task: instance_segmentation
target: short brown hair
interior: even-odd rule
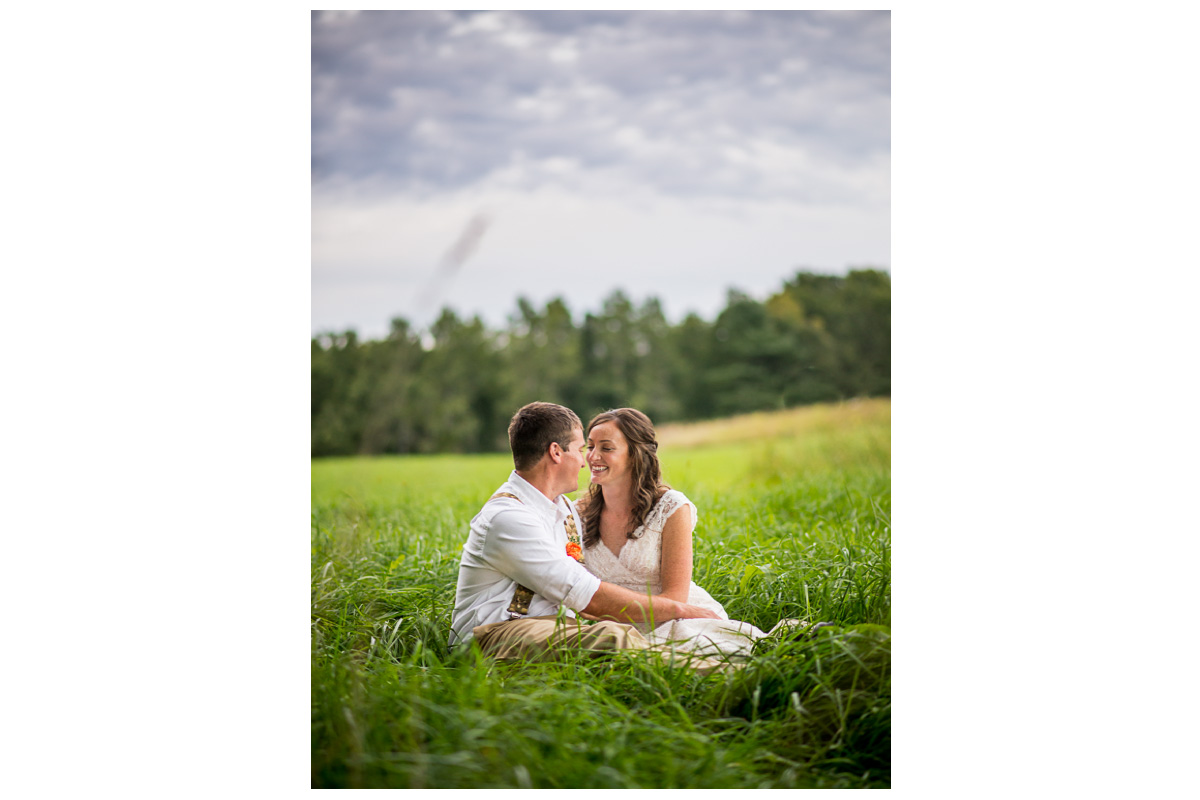
[[[573,434],[577,429],[582,434],[583,427],[580,419],[572,410],[556,404],[544,402],[535,402],[526,405],[515,413],[509,425],[508,432],[515,468],[519,470],[527,470],[535,466],[547,451],[550,444],[555,441],[566,450],[572,442]]]

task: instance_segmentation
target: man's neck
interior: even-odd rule
[[[555,491],[555,487],[551,478],[545,471],[539,470],[527,471],[515,470],[516,474],[544,495],[552,502],[556,502],[562,492]]]

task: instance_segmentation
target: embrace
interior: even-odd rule
[[[559,648],[595,650],[648,649],[706,655],[745,656],[754,640],[769,635],[749,623],[730,620],[721,605],[692,581],[692,535],[698,518],[694,504],[682,493],[663,484],[653,425],[643,413],[629,407],[600,413],[585,428],[573,410],[540,401],[524,406],[511,419],[509,437],[515,468],[471,522],[461,560],[449,642],[454,649],[474,640],[483,651],[497,658],[551,659]],[[565,496],[579,489],[579,472],[590,466],[591,487],[577,505]]]

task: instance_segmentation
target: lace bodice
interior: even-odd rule
[[[689,514],[689,535],[694,531],[697,520],[696,506],[681,492],[669,489],[651,510],[642,526],[635,531],[635,538],[626,540],[618,554],[614,555],[602,541],[585,550],[585,567],[602,580],[641,593],[661,594],[662,532],[668,520],[676,513]],[[650,621],[635,624],[647,637],[654,644],[665,643],[680,650],[700,652],[714,651],[729,654],[746,654],[751,640],[765,635],[749,623],[731,621],[721,604],[693,581],[690,586],[687,599],[688,604],[712,610],[720,619],[692,618],[676,619],[656,626]]]
[[[652,594],[662,593],[661,566],[662,532],[668,519],[677,512],[690,514],[689,534],[695,528],[697,517],[696,507],[681,491],[668,490],[652,508],[645,521],[635,532],[635,538],[626,540],[617,556],[601,541],[585,550],[585,567],[602,580],[644,593],[648,587]],[[680,512],[686,506],[688,510]]]

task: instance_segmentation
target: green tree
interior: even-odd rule
[[[311,359],[311,450],[314,456],[356,453],[362,429],[366,398],[362,395],[359,377],[361,355],[356,333],[352,330],[339,334],[326,334],[312,340]]]
[[[670,348],[673,358],[667,365],[679,407],[681,419],[706,419],[716,415],[716,403],[709,385],[709,378],[715,341],[714,326],[693,313],[689,313],[680,323],[669,331]]]
[[[636,323],[634,306],[626,295],[618,290],[605,299],[599,315],[589,314],[585,316],[581,338],[581,378],[579,382],[579,407],[575,409],[586,421],[600,411],[631,405],[636,373]]]
[[[425,354],[418,336],[404,319],[397,318],[392,321],[390,333],[386,339],[373,345],[363,360],[369,395],[368,409],[358,450],[364,453],[402,453],[420,450],[420,436],[415,405],[422,374],[422,364]]]
[[[586,314],[578,327],[562,298],[552,299],[540,310],[523,297],[504,331],[490,332],[477,317],[464,321],[446,308],[427,333],[416,332],[404,319],[395,319],[384,340],[360,342],[353,331],[317,335],[311,342],[311,451],[314,456],[365,453],[504,451],[508,419],[517,408],[535,399],[563,403],[586,419],[603,409],[637,406],[657,422],[702,418],[890,392],[890,277],[884,271],[864,269],[837,276],[799,272],[764,303],[731,289],[725,307],[711,324],[692,313],[676,326],[668,324],[656,297],[637,306],[620,290],[606,297],[599,312]]]
[[[495,335],[489,332],[478,317],[463,323],[450,309],[445,309],[432,327],[433,347],[425,354],[415,392],[413,412],[418,433],[417,452],[468,452],[497,449],[508,421],[498,428],[497,421],[505,416],[499,405],[508,390],[505,379],[505,366],[497,352]]]
[[[852,270],[846,277],[798,272],[771,301],[782,296],[797,309],[801,320],[814,329],[826,332],[832,338],[837,357],[836,382],[843,396],[868,395],[887,395],[890,391],[890,277],[886,272],[875,270]]]
[[[835,382],[837,364],[832,339],[821,331],[781,312],[777,304],[774,310],[736,290],[730,290],[726,307],[714,323],[710,365],[706,379],[707,389],[713,397],[713,410],[718,416],[836,399],[839,395]]]
[[[504,404],[510,414],[526,403],[536,401],[552,402],[573,407],[579,396],[578,383],[581,369],[580,332],[574,325],[569,309],[561,298],[551,299],[540,313],[526,298],[518,299],[518,315],[510,318],[505,340],[505,355],[511,382],[511,389]]]

